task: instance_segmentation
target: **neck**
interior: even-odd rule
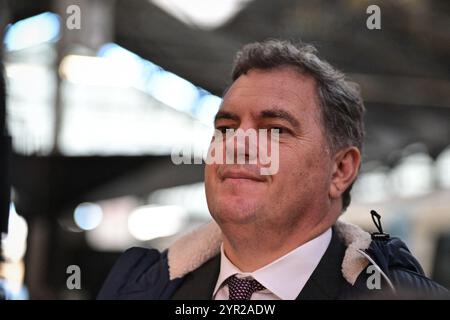
[[[326,218],[316,224],[306,223],[300,223],[288,229],[278,230],[274,230],[270,228],[255,225],[235,226],[230,226],[222,225],[221,227],[223,234],[223,245],[225,254],[230,261],[243,272],[252,272],[265,266],[283,256],[307,242],[319,236],[334,224],[335,219],[330,220]]]

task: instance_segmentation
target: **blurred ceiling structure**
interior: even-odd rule
[[[178,7],[178,18],[155,1],[133,0],[99,1],[78,1],[72,3],[100,8],[108,2],[105,12],[111,12],[112,31],[105,38],[220,97],[229,83],[232,60],[239,47],[248,42],[272,38],[302,39],[315,45],[321,56],[340,69],[361,85],[367,109],[365,161],[377,161],[392,167],[399,160],[405,147],[419,143],[425,146],[429,154],[435,158],[449,145],[450,136],[450,1],[381,1],[382,15],[382,30],[367,30],[366,25],[366,9],[370,1],[281,0],[264,0],[242,1],[223,22],[212,27],[205,27],[183,14],[183,7]],[[120,160],[106,156],[99,167],[98,159],[88,158],[82,160],[62,155],[55,155],[43,157],[15,155],[13,182],[25,212],[49,211],[45,205],[37,209],[34,194],[39,194],[40,202],[50,202],[59,197],[57,193],[37,193],[22,174],[24,170],[46,172],[40,169],[43,164],[48,168],[56,161],[61,164],[56,171],[65,174],[51,173],[32,181],[54,181],[54,190],[75,192],[68,184],[76,185],[76,199],[81,201],[86,194],[95,194],[98,199],[117,195],[117,188],[109,186],[112,178],[116,173],[135,175],[144,162],[153,171],[164,170],[171,179],[158,179],[150,186],[141,182],[136,193],[203,180],[201,165],[183,169],[176,168],[167,156],[165,162],[159,157],[146,156]],[[38,1],[13,0],[1,2],[8,10],[10,23],[45,12],[57,11],[70,2],[43,0]],[[63,199],[50,210],[57,211],[71,203],[73,199]],[[83,161],[83,171],[73,170],[72,164]],[[189,176],[182,182],[175,173],[181,170]],[[98,178],[94,183],[85,177],[97,174]],[[103,174],[101,168],[117,167],[108,171]],[[129,188],[133,181],[128,179],[126,184]],[[85,28],[97,28],[95,23]],[[34,188],[40,188],[37,182]]]

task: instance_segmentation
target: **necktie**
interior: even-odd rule
[[[252,279],[244,279],[238,278],[234,275],[226,280],[229,290],[229,300],[249,300],[254,292],[259,291],[266,288],[257,281],[258,280]]]

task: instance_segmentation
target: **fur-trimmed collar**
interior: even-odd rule
[[[177,240],[168,250],[168,260],[170,279],[179,278],[196,269],[208,260],[219,253],[222,240],[222,234],[218,225],[212,221]],[[358,252],[358,249],[363,250],[367,249],[371,242],[371,235],[355,225],[341,221],[337,221],[335,225],[335,229],[347,247],[343,261],[341,270],[344,278],[353,286],[358,276],[367,266],[369,262],[365,257]]]

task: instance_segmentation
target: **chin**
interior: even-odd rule
[[[210,211],[212,216],[217,223],[240,223],[238,224],[254,222],[258,215],[259,210],[261,202],[249,199],[244,196],[240,197],[234,197],[234,199],[222,199],[216,202],[210,206]]]

